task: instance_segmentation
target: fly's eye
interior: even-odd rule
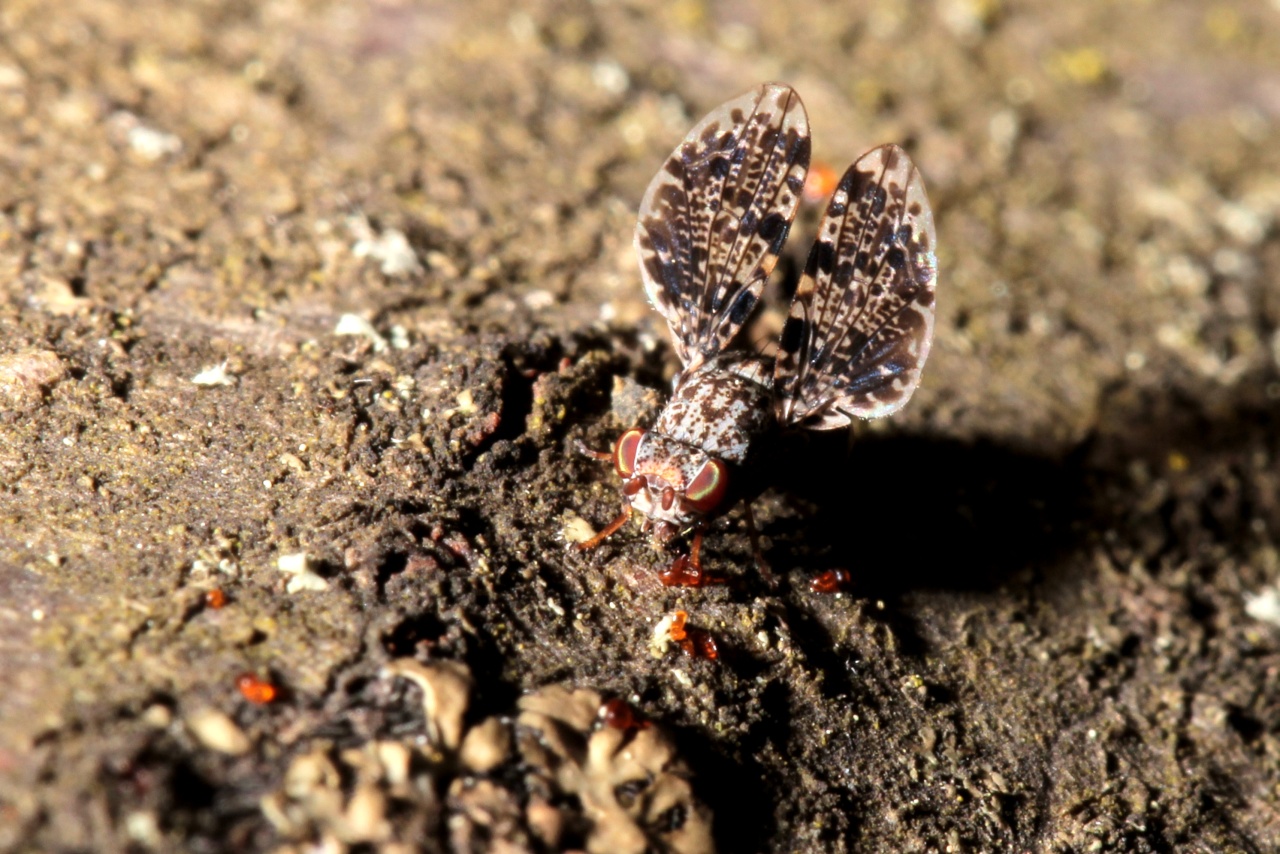
[[[624,433],[617,441],[614,448],[614,461],[617,472],[622,478],[629,478],[634,474],[635,460],[639,442],[645,432],[639,428],[634,428]]]
[[[715,509],[723,499],[728,486],[728,473],[725,465],[721,461],[712,459],[708,461],[689,483],[684,493],[684,503],[690,508],[701,513],[708,513]]]

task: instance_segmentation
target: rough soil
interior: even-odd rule
[[[672,741],[677,758],[605,795],[654,806],[659,780],[691,781],[695,803],[637,819],[645,845],[661,850],[705,815],[720,851],[1274,851],[1280,849],[1280,508],[1280,13],[1268,2],[696,3],[503,3],[4,0],[0,23],[0,848],[16,850],[271,850],[323,841],[330,849],[601,850],[591,796],[565,782],[591,740],[592,693],[573,722],[532,724],[526,691],[587,689],[626,701]],[[676,367],[663,324],[644,302],[630,240],[638,198],[664,156],[707,108],[771,78],[794,84],[809,107],[817,159],[838,168],[880,141],[902,141],[923,170],[937,219],[941,268],[936,345],[919,393],[900,416],[808,444],[756,507],[778,589],[755,574],[741,516],[733,513],[708,536],[705,555],[732,583],[704,590],[664,589],[654,575],[668,561],[631,527],[588,555],[566,550],[566,539],[617,514],[617,478],[575,446],[601,447],[654,408]],[[718,661],[650,650],[655,625],[678,608],[718,642]],[[450,713],[484,735],[496,765],[454,753]],[[447,661],[472,679],[465,713],[431,679]],[[836,596],[810,593],[809,579],[831,567],[851,570],[853,587]],[[274,702],[254,705],[236,687],[245,672],[277,686]],[[751,334],[766,339],[784,308],[775,298]],[[365,319],[373,334],[336,334],[346,314]],[[278,560],[305,553],[306,573],[280,572]],[[793,261],[817,212],[794,229]],[[225,362],[220,383],[192,381]]]

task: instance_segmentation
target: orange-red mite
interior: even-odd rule
[[[220,588],[213,588],[206,591],[204,595],[204,601],[207,607],[214,609],[219,609],[223,607],[227,604],[228,598],[225,592]]]
[[[251,673],[244,673],[237,678],[236,683],[238,690],[246,700],[257,705],[265,705],[277,700],[280,690],[274,684]]]
[[[848,569],[838,568],[824,571],[810,581],[810,591],[823,594],[833,594],[845,590],[852,582],[851,574]]]

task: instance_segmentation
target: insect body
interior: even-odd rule
[[[672,395],[652,429],[631,428],[618,439],[609,457],[623,480],[623,513],[579,549],[594,548],[638,511],[657,542],[692,533],[691,554],[681,557],[662,575],[665,584],[706,584],[699,556],[702,534],[711,520],[746,498],[748,524],[755,535],[749,502],[757,490],[755,461],[781,430],[845,428],[853,419],[885,416],[904,406],[916,387],[932,341],[936,276],[935,236],[931,213],[919,173],[903,150],[890,144],[864,154],[843,174],[821,221],[773,361],[730,345],[753,311],[785,241],[803,192],[810,151],[807,117],[798,95],[786,85],[766,84],[715,109],[690,131],[649,185],[640,208],[635,240],[647,296],[668,322],[683,370],[676,378]]]

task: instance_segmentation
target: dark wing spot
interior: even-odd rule
[[[781,349],[786,352],[796,352],[803,337],[806,324],[803,319],[793,316],[789,316],[783,327],[780,342]]]
[[[854,279],[854,265],[847,260],[840,263],[837,268],[834,278],[834,282],[841,286],[845,286]]]
[[[749,290],[744,289],[736,299],[729,314],[730,323],[736,326],[740,326],[747,318],[756,305],[757,299],[754,293]]]
[[[748,208],[741,218],[738,231],[745,237],[750,237],[754,235],[759,224],[759,219],[756,210],[752,208]]]
[[[850,198],[856,198],[856,194],[854,190],[855,185],[861,180],[865,180],[868,176],[850,167],[842,176],[837,188],[837,192],[843,191],[846,196]]]
[[[906,255],[900,247],[895,246],[886,253],[885,260],[888,265],[896,271],[902,270],[906,263]]]
[[[887,199],[887,194],[883,187],[878,184],[869,184],[865,192],[865,197],[870,203],[870,208],[871,212],[874,216],[878,216],[883,213]]]
[[[719,179],[725,178],[728,174],[732,165],[728,157],[714,157],[709,164],[708,170],[712,177]]]
[[[836,253],[832,244],[824,241],[817,241],[810,253],[806,266],[806,273],[816,276],[817,272],[830,273],[835,261]]]
[[[833,217],[842,217],[846,211],[846,204],[843,202],[838,202],[833,198],[828,207],[828,216]]]
[[[776,212],[771,212],[761,221],[758,228],[758,235],[770,245],[770,251],[776,254],[780,251],[786,239],[789,224],[784,216]]]
[[[807,135],[802,137],[797,138],[797,135],[793,129],[789,143],[789,155],[788,159],[793,162],[798,161],[806,164],[810,161],[811,147],[811,140]],[[802,185],[803,181],[797,178],[796,180]],[[797,193],[800,188],[796,187],[794,189]]]

